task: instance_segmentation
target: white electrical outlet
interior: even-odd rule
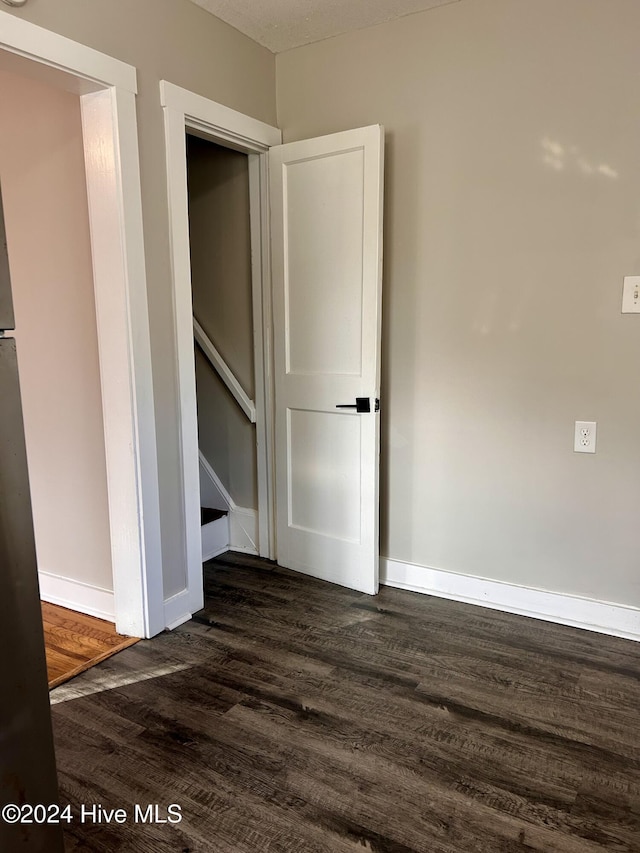
[[[622,313],[640,313],[640,276],[625,276],[623,286]]]
[[[575,421],[574,451],[584,453],[596,453],[596,432],[597,426],[596,422]]]

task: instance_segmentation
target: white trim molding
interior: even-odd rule
[[[195,611],[202,608],[191,608],[189,589],[185,589],[165,600],[164,605],[164,619],[167,630],[173,630],[190,619]]]
[[[206,135],[216,137],[246,151],[267,151],[269,147],[280,144],[282,140],[279,129],[164,80],[160,84],[160,97],[162,106],[181,113],[188,121],[188,126],[194,129],[202,129]]]
[[[256,410],[254,401],[250,399],[238,380],[202,327],[195,317],[193,319],[194,337],[211,366],[215,370],[242,410],[251,423],[256,423]]]
[[[33,61],[42,63],[50,68],[67,73],[88,83],[94,83],[94,89],[103,86],[114,86],[124,91],[137,93],[137,80],[136,69],[130,65],[70,39],[31,23],[8,12],[0,11],[0,48]]]
[[[640,609],[618,604],[590,599],[568,594],[547,591],[435,569],[381,557],[380,562],[380,582],[385,585],[551,622],[633,640],[640,641]]]
[[[233,551],[237,551],[254,555],[258,555],[258,525],[257,510],[241,507],[234,504],[231,509],[229,517],[230,533],[229,549]]]
[[[134,95],[111,88],[81,97],[90,229],[92,248],[100,372],[103,407],[114,588],[118,632],[136,636],[153,636],[165,628],[162,613],[163,591],[155,421],[140,190],[140,181]]]
[[[281,133],[278,129],[166,81],[160,81],[160,96],[164,117],[175,335],[177,358],[178,397],[181,474],[177,487],[183,512],[187,589],[190,593],[192,612],[202,608],[202,546],[200,526],[199,455],[197,425],[189,230],[186,149],[186,131],[191,130],[200,136],[249,155],[252,243],[254,326],[265,330],[263,334],[254,335],[254,361],[256,381],[255,409],[258,461],[258,508],[259,530],[246,513],[230,512],[231,542],[238,541],[238,548],[270,557],[274,552],[273,504],[270,489],[273,453],[270,374],[270,265],[266,263],[269,241],[267,188],[268,148],[281,142]]]
[[[79,581],[63,577],[55,574],[40,570],[38,574],[40,590],[40,596],[43,601],[115,623],[115,605],[113,591],[108,590]]]

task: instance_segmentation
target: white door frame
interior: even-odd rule
[[[249,168],[253,289],[253,316],[258,484],[259,554],[272,559],[275,555],[273,480],[273,397],[271,359],[270,247],[268,197],[268,148],[281,143],[280,130],[166,81],[160,81],[160,95],[164,113],[171,244],[179,406],[180,410],[180,455],[182,463],[181,498],[184,514],[189,612],[193,613],[203,606],[197,422],[190,253],[189,241],[186,148],[186,129],[193,131],[199,136],[249,155]]]
[[[162,564],[156,439],[142,217],[135,97],[137,91],[136,68],[5,12],[0,12],[0,54],[11,54],[12,68],[80,95],[81,105],[93,265],[105,442],[116,627],[120,633],[148,637],[164,630]]]

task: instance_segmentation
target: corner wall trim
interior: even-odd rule
[[[115,608],[113,591],[108,590],[40,570],[38,574],[40,590],[40,596],[43,601],[115,623]]]
[[[236,551],[255,555],[259,554],[257,543],[258,535],[258,514],[256,510],[248,508],[240,507],[234,504],[231,508],[229,517],[230,531],[229,550]]]
[[[165,600],[164,605],[164,611],[166,630],[173,630],[191,618],[192,614],[192,610],[190,604],[190,597],[189,590],[185,589]]]
[[[640,609],[614,603],[605,602],[562,593],[552,592],[435,569],[382,557],[380,561],[380,584],[534,618],[640,642]]]

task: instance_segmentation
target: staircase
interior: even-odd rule
[[[238,507],[234,502],[203,455],[200,450],[200,500],[208,506],[201,508],[202,558],[204,562],[228,550],[238,550],[249,553],[258,553],[257,542],[257,514],[255,510]],[[219,352],[195,317],[193,317],[194,337],[200,349],[251,423],[256,423],[256,403],[250,399]]]
[[[208,507],[201,507],[202,562],[204,562],[228,550],[230,538],[229,533],[229,519],[227,511]]]

